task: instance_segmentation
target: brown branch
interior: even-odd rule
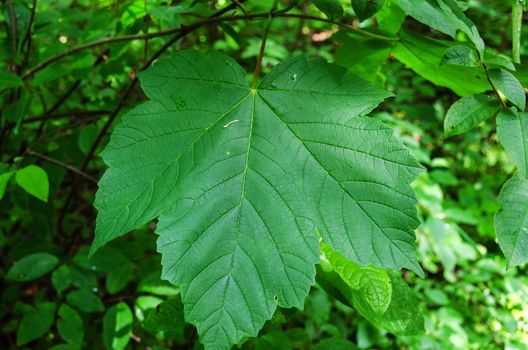
[[[273,4],[269,14],[269,20],[264,30],[261,43],[256,65],[254,72],[254,75],[251,87],[255,89],[257,85],[258,78],[261,72],[262,66],[262,62],[265,50],[265,48],[270,27],[273,20],[273,13],[277,5],[277,0]]]
[[[43,154],[28,150],[26,154],[43,160],[68,170],[76,174],[85,178],[94,183],[97,183],[97,179],[75,167],[65,163],[53,158],[47,156]]]

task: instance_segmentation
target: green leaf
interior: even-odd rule
[[[18,347],[26,344],[41,337],[49,330],[53,323],[55,313],[56,305],[52,303],[45,302],[38,304],[36,308],[32,310],[23,317],[20,323],[17,334],[17,339],[16,341]]]
[[[455,37],[456,29],[451,22],[446,17],[438,5],[435,0],[397,0],[397,5],[404,11],[406,15],[410,16],[422,23],[428,26],[452,37]]]
[[[464,45],[456,45],[448,48],[445,52],[440,62],[441,64],[445,64],[461,66],[472,67],[477,67],[479,63],[478,56],[475,49],[469,47]]]
[[[496,98],[481,94],[464,97],[455,102],[448,110],[444,121],[444,129],[446,136],[451,136],[463,133],[471,129],[496,114],[500,107],[500,103]]]
[[[12,176],[15,172],[13,171],[6,171],[1,173],[0,176],[0,200],[2,199],[5,193],[7,185]]]
[[[0,72],[0,90],[3,89],[22,87],[24,84],[22,79],[16,75],[12,73],[8,72]]]
[[[165,280],[161,280],[161,276],[160,270],[149,275],[140,282],[137,291],[139,292],[146,293],[163,296],[173,296],[178,294],[178,289]]]
[[[49,182],[47,174],[44,169],[38,166],[33,165],[29,165],[21,169],[16,172],[15,179],[18,185],[23,188],[26,192],[39,199],[47,203],[49,191]]]
[[[30,281],[40,277],[52,271],[58,263],[59,260],[53,255],[46,253],[34,253],[23,258],[16,262],[9,270],[5,279],[23,282]]]
[[[174,334],[181,339],[184,335],[183,332],[185,325],[184,321],[183,306],[179,298],[172,298],[165,301],[149,313],[144,324],[144,328],[154,334],[170,332]]]
[[[503,146],[516,165],[521,175],[527,178],[528,174],[528,113],[519,113],[515,110],[509,109],[502,109],[497,116],[497,133],[499,141]]]
[[[100,312],[104,311],[104,306],[102,302],[97,295],[88,289],[84,288],[79,290],[73,291],[68,294],[66,298],[67,302],[82,312],[89,313]]]
[[[78,142],[79,148],[84,154],[88,153],[88,152],[96,138],[99,131],[99,128],[95,125],[88,125],[80,132]]]
[[[322,12],[330,19],[333,20],[340,18],[343,14],[343,9],[339,0],[311,0],[312,3]]]
[[[371,17],[379,11],[384,4],[384,0],[351,0],[352,8],[353,6],[354,11],[360,20],[363,21]]]
[[[65,265],[63,265],[55,271],[53,273],[51,277],[52,283],[58,294],[60,294],[67,288],[71,285],[72,281],[72,276],[71,271],[69,267]]]
[[[353,343],[345,339],[335,338],[329,338],[331,339],[327,339],[323,340],[313,347],[313,350],[351,350],[358,349],[356,345]]]
[[[390,41],[366,38],[363,36],[352,33],[339,32],[334,35],[335,40],[340,43],[335,55],[335,60],[337,64],[347,68],[349,72],[373,83],[380,86],[384,85],[385,78],[380,72],[381,68],[387,61],[391,51],[396,42]]]
[[[416,298],[411,290],[399,275],[393,272],[371,267],[360,267],[333,250],[323,243],[322,248],[324,255],[334,270],[345,284],[338,282],[335,286],[352,304],[358,312],[376,326],[383,328],[396,335],[414,335],[424,333],[424,319]]]
[[[92,252],[108,241],[157,216],[158,250],[162,255],[163,277],[180,287],[187,321],[195,324],[206,348],[232,346],[244,336],[254,336],[278,306],[301,308],[315,277],[315,264],[319,259],[317,227],[329,245],[357,263],[394,268],[409,268],[421,275],[422,271],[415,257],[416,201],[409,184],[423,169],[382,122],[362,116],[377,106],[389,94],[360,79],[345,75],[345,70],[318,60],[308,61],[302,57],[293,58],[274,68],[254,90],[249,87],[242,68],[224,54],[203,55],[194,51],[186,51],[159,62],[139,76],[150,101],[128,113],[116,128],[102,156],[109,168],[100,182],[95,204],[99,211]]]
[[[123,302],[120,302],[107,310],[103,320],[103,333],[105,348],[113,350],[124,350],[129,341],[132,331],[132,327],[133,317],[132,312],[127,304]]]
[[[334,269],[347,285],[360,293],[362,297],[375,312],[384,313],[390,304],[392,295],[392,286],[389,276],[385,270],[369,266],[362,267],[345,258],[338,253],[333,251],[324,241],[321,246],[322,251]]]
[[[389,33],[394,34],[400,31],[401,26],[405,18],[405,13],[401,9],[398,4],[399,0],[385,0],[384,4],[380,10],[376,14],[376,18],[379,28],[380,29]]]
[[[368,301],[361,295],[353,292],[352,296],[354,307],[368,320],[375,325],[397,335],[403,336],[423,334],[425,330],[424,325],[424,319],[419,302],[414,293],[400,276],[393,272],[388,272],[392,286],[392,296],[390,305],[385,312],[380,313],[373,309]]]
[[[84,335],[84,327],[82,319],[77,312],[67,304],[62,304],[58,311],[59,318],[57,322],[57,326],[58,332],[61,338],[68,343],[76,345],[80,348],[82,344]]]
[[[392,51],[393,56],[415,72],[436,85],[441,86],[448,87],[460,96],[464,96],[483,92],[489,90],[490,86],[486,78],[485,72],[480,68],[449,65],[440,65],[441,59],[447,49],[456,45],[452,42],[434,39],[423,36],[404,30],[399,33],[401,39]]]
[[[516,266],[528,262],[528,179],[518,176],[514,176],[505,183],[499,196],[499,201],[501,208],[495,218],[495,226],[498,242],[508,262],[509,266]]]
[[[489,69],[489,75],[490,79],[497,90],[501,93],[511,102],[522,111],[524,111],[526,104],[526,98],[523,86],[521,84],[517,78],[511,73],[503,69]]]
[[[475,46],[482,57],[484,54],[485,45],[474,23],[466,17],[464,13],[460,8],[457,3],[453,0],[437,0],[438,3],[445,16],[451,23],[454,27],[463,32],[469,37]]]
[[[110,294],[114,294],[118,292],[124,288],[133,278],[134,265],[130,264],[125,264],[121,265],[118,265],[108,273],[106,280],[106,284],[105,285],[107,290]]]

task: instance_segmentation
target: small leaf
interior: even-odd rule
[[[57,322],[57,326],[58,332],[61,338],[68,343],[76,345],[79,349],[82,345],[84,334],[84,328],[83,321],[78,312],[66,304],[62,304],[58,311],[59,318]]]
[[[47,203],[49,191],[49,182],[47,174],[43,168],[34,165],[30,165],[21,169],[16,172],[15,179],[18,185],[23,188],[26,192],[43,201]]]
[[[520,176],[514,176],[506,182],[501,191],[499,197],[499,203],[501,207],[495,218],[495,226],[498,242],[507,260],[510,267],[519,265],[528,262],[528,179]]]
[[[132,327],[133,317],[132,312],[127,304],[123,302],[120,302],[107,310],[103,320],[103,334],[105,347],[110,350],[124,350],[129,341],[132,331]]]
[[[92,124],[87,126],[80,131],[78,142],[79,148],[84,154],[88,153],[89,150],[97,136],[99,129],[97,126]]]
[[[355,13],[361,21],[363,21],[371,17],[379,11],[383,5],[384,0],[352,0],[351,3]]]
[[[451,23],[454,27],[463,32],[471,39],[480,55],[484,56],[485,45],[479,33],[477,28],[473,22],[468,18],[466,16],[459,6],[455,0],[437,0],[438,3],[445,16]]]
[[[523,86],[521,84],[517,78],[511,73],[506,70],[502,69],[489,69],[489,76],[494,86],[511,102],[522,111],[524,111],[526,104],[526,98]]]
[[[516,71],[516,68],[514,64],[509,57],[502,55],[498,54],[500,55],[494,55],[490,57],[487,54],[485,58],[486,65],[490,68],[504,68],[511,71]]]
[[[446,17],[443,12],[435,2],[436,1],[420,0],[397,0],[396,3],[405,13],[405,14],[430,27],[454,38],[456,34],[456,29],[451,22]]]
[[[12,176],[15,172],[13,171],[5,171],[0,174],[0,200],[2,199],[5,193],[7,185]]]
[[[483,92],[489,90],[490,86],[486,78],[485,74],[481,68],[449,65],[440,65],[440,61],[446,50],[454,46],[453,41],[439,40],[417,34],[403,28],[400,34],[400,40],[392,51],[392,55],[401,62],[424,78],[430,81],[436,85],[448,87],[460,96],[464,96]]]
[[[502,109],[497,117],[497,133],[499,141],[503,146],[516,165],[521,175],[528,178],[528,113],[519,113],[513,109]]]
[[[56,306],[54,303],[43,302],[45,303],[38,304],[36,308],[32,310],[23,317],[19,326],[17,334],[17,339],[16,341],[18,347],[26,344],[41,337],[49,330],[53,323]]]
[[[311,0],[312,3],[322,12],[330,19],[333,20],[340,18],[343,14],[343,9],[339,0]]]
[[[35,253],[25,257],[18,261],[11,267],[6,276],[6,279],[11,280],[24,282],[33,280],[40,277],[53,270],[58,263],[59,260],[53,255],[46,253]]]
[[[444,130],[446,136],[451,136],[463,133],[475,127],[480,123],[493,116],[500,109],[500,102],[495,98],[482,94],[463,97],[456,102],[448,109],[444,122]]]
[[[419,302],[414,293],[400,276],[395,271],[388,272],[392,286],[392,296],[390,305],[385,312],[380,313],[373,309],[370,304],[361,294],[353,293],[352,296],[354,307],[368,320],[375,325],[385,329],[394,334],[402,336],[423,334],[425,330],[424,325],[424,317]]]
[[[374,311],[382,313],[387,309],[391,301],[392,293],[392,287],[390,278],[385,270],[369,266],[367,267],[362,267],[345,258],[340,254],[332,250],[324,241],[321,246],[321,250],[339,276],[353,289],[359,292]]]
[[[183,306],[178,297],[174,298],[171,298],[165,301],[149,313],[145,321],[144,326],[145,329],[151,332],[155,335],[159,333],[171,332],[180,338],[183,338],[183,330],[185,326],[183,311]]]
[[[417,299],[411,290],[397,273],[369,267],[360,267],[342,256],[323,243],[322,252],[344,284],[326,276],[326,282],[332,283],[350,302],[359,313],[376,326],[383,328],[396,335],[414,335],[424,333],[424,318]]]
[[[82,289],[70,292],[66,298],[67,302],[82,312],[89,313],[100,312],[104,311],[104,306],[102,302],[98,296],[87,288]]]
[[[21,87],[24,85],[23,80],[18,76],[12,73],[8,72],[0,72],[0,90],[5,89]]]
[[[325,339],[320,342],[313,347],[312,350],[354,350],[359,348],[353,343],[345,339],[337,338],[331,338],[329,339]]]
[[[64,290],[70,286],[72,282],[72,278],[71,271],[69,267],[65,265],[63,265],[55,271],[53,273],[51,278],[52,282],[52,283],[58,294],[61,294]]]
[[[160,279],[161,272],[157,271],[149,275],[142,280],[141,281],[137,289],[138,292],[151,294],[163,296],[173,296],[178,294],[178,289],[171,284],[167,281]]]
[[[130,264],[124,264],[120,265],[117,265],[114,269],[110,270],[107,276],[105,285],[107,290],[110,294],[114,294],[118,292],[124,288],[133,278],[134,265]]]
[[[442,57],[440,63],[445,64],[463,66],[470,67],[474,67],[478,66],[478,56],[475,49],[469,47],[464,45],[457,45],[448,48]]]
[[[404,11],[399,7],[398,0],[385,0],[384,4],[381,8],[376,14],[376,19],[380,30],[393,34],[399,32],[406,15]]]

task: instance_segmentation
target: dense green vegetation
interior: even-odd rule
[[[464,0],[216,0],[5,0],[0,3],[0,258],[0,348],[5,349],[317,349],[528,349],[528,116],[525,112],[528,77],[526,30],[523,26],[524,1]]]

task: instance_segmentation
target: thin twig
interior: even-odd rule
[[[97,179],[75,167],[58,160],[47,156],[43,154],[29,150],[26,153],[26,154],[43,160],[68,170],[76,174],[85,178],[94,183],[97,183]]]
[[[24,54],[24,58],[21,67],[24,69],[29,61],[32,40],[31,39],[31,32],[35,16],[35,14],[37,6],[37,0],[33,0],[33,2],[28,24],[25,35],[21,44],[21,50],[23,50],[27,42],[27,47]]]
[[[507,107],[506,101],[503,98],[491,79],[487,65],[483,62],[482,61],[482,66],[485,71],[486,77],[488,81],[492,88],[492,89],[504,108],[508,108]]]
[[[67,118],[75,117],[90,116],[95,116],[106,115],[112,112],[108,110],[95,110],[91,111],[73,111],[61,113],[51,114],[47,113],[45,115],[27,118],[21,124],[27,124],[41,121],[56,120]]]
[[[270,17],[269,12],[263,12],[244,15],[238,15],[210,17],[200,20],[191,25],[184,25],[163,31],[151,33],[107,38],[96,41],[71,48],[47,59],[22,74],[21,78],[26,79],[30,77],[47,66],[63,58],[80,51],[111,43],[127,41],[150,39],[152,38],[165,36],[173,34],[182,33],[188,34],[190,28],[195,28],[193,30],[206,24],[221,22],[244,20],[256,20]],[[336,25],[370,38],[388,41],[399,41],[399,37],[390,37],[381,35],[362,29],[356,28],[348,24],[314,16],[299,14],[291,14],[279,12],[274,12],[271,17],[276,18],[299,18],[307,20],[323,22]],[[238,1],[240,4],[242,1]]]
[[[12,46],[12,60],[13,60],[11,69],[15,74],[17,73],[16,60],[17,53],[18,49],[17,44],[17,34],[16,15],[13,7],[12,0],[7,0],[7,6],[11,24]]]

